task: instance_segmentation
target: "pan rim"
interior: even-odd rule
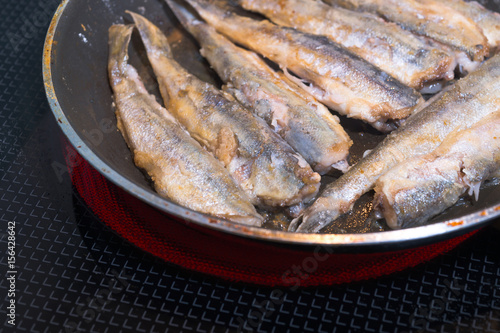
[[[194,211],[174,203],[158,195],[147,191],[125,177],[105,163],[80,137],[70,123],[59,103],[54,86],[52,75],[52,59],[55,34],[65,9],[72,0],[63,0],[57,9],[52,19],[45,39],[42,64],[43,72],[43,81],[48,102],[58,125],[78,153],[94,168],[108,180],[140,200],[167,214],[175,216],[194,224],[217,231],[259,241],[265,241],[296,246],[326,246],[351,248],[364,247],[382,247],[405,244],[417,244],[426,241],[453,237],[481,227],[494,218],[500,216],[500,204],[455,219],[451,219],[429,225],[406,229],[360,234],[316,234],[287,232],[247,226]]]

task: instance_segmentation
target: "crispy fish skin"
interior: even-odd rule
[[[376,66],[410,87],[417,89],[422,89],[426,83],[441,80],[451,80],[454,76],[453,71],[456,65],[454,57],[441,49],[430,46],[421,39],[393,23],[387,22],[372,14],[353,11],[338,7],[333,7],[319,1],[311,0],[290,0],[286,1],[274,0],[238,0],[243,8],[262,14],[277,24],[295,28],[311,34],[325,35],[357,55]]]
[[[128,47],[133,26],[115,25],[109,29],[110,51],[108,66],[110,82],[114,93],[118,126],[134,156],[134,161],[138,167],[145,169],[154,182],[155,189],[161,195],[190,209],[254,226],[261,226],[263,219],[256,211],[246,195],[236,184],[222,164],[201,147],[180,125],[146,90],[134,68],[128,64]]]
[[[459,81],[439,98],[419,112],[409,117],[399,129],[389,134],[380,144],[342,176],[328,185],[315,202],[303,212],[302,220],[298,219],[291,225],[291,231],[301,222],[296,230],[300,232],[316,232],[344,213],[348,212],[359,197],[372,189],[377,179],[390,169],[399,163],[411,157],[428,153],[436,148],[449,133],[465,129],[489,114],[497,111],[500,103],[500,56],[496,55],[485,62],[480,68]]]
[[[221,78],[227,84],[226,89],[230,92],[247,108],[263,119],[309,163],[316,172],[323,173],[330,171],[334,167],[345,172],[348,165],[347,159],[352,141],[339,123],[338,118],[332,115],[326,107],[311,98],[306,99],[302,97],[260,58],[254,53],[238,47],[205,23],[198,20],[188,12],[171,1],[167,1],[176,15],[187,29],[198,41],[202,47],[201,52]]]
[[[444,5],[448,6],[461,13],[461,14],[470,18],[481,28],[488,41],[490,49],[497,49],[500,45],[500,14],[491,11],[475,1],[449,0],[440,0]]]
[[[215,0],[187,0],[205,21],[234,42],[242,45],[268,58],[281,66],[285,72],[289,69],[300,78],[309,82],[310,86],[295,78],[296,83],[310,93],[318,100],[341,114],[363,120],[382,131],[389,131],[397,127],[390,121],[405,118],[412,112],[414,107],[422,101],[421,95],[417,92],[366,61],[360,58],[326,37],[303,33],[291,28],[278,26],[266,20],[259,21],[237,15],[225,1]]]
[[[375,189],[376,193],[374,201],[374,207],[383,214],[388,226],[394,229],[411,227],[425,224],[430,218],[440,213],[457,202],[460,196],[469,189],[469,194],[475,193],[477,201],[480,184],[495,174],[500,168],[500,110],[483,119],[468,129],[455,133],[450,134],[437,149],[428,154],[412,158],[398,165],[378,179]]]
[[[236,181],[246,192],[254,203],[269,206],[289,206],[300,204],[316,195],[321,177],[311,169],[309,165],[299,160],[295,151],[270,129],[264,121],[256,117],[232,98],[228,93],[222,91],[190,74],[174,60],[166,37],[156,26],[138,14],[131,13],[147,50],[148,57],[159,82],[160,91],[165,102],[172,114],[187,130],[191,135],[222,162]]]
[[[480,62],[489,55],[489,48],[487,40],[482,31],[471,19],[463,15],[442,3],[438,0],[323,0],[327,3],[332,4],[337,4],[354,10],[363,11],[374,13],[389,21],[397,23],[405,29],[420,35],[428,37],[463,52],[472,60],[476,62]]]

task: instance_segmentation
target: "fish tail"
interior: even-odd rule
[[[112,77],[115,77],[120,74],[125,73],[129,58],[128,51],[129,44],[134,26],[132,25],[126,25],[118,24],[110,27],[108,32],[109,36],[109,53],[110,69]],[[113,72],[117,70],[121,73]]]
[[[156,54],[157,56],[162,57],[173,58],[172,52],[167,39],[161,30],[148,20],[142,16],[136,13],[127,10],[126,13],[131,15],[138,30],[142,38],[145,47],[148,53]]]

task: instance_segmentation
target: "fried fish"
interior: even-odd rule
[[[373,13],[388,21],[396,23],[404,29],[419,35],[427,37],[452,48],[456,53],[457,63],[467,72],[472,72],[489,54],[489,47],[488,42],[481,29],[473,20],[450,7],[444,2],[437,0],[324,0],[326,3],[343,6],[354,10]]]
[[[394,23],[387,22],[372,14],[348,10],[343,8],[330,6],[320,1],[310,0],[290,0],[286,1],[272,0],[238,0],[243,8],[262,14],[277,24],[294,28],[308,33],[327,36],[352,52],[386,72],[406,85],[420,90],[427,84],[440,80],[447,81],[454,78],[454,69],[456,65],[454,57],[440,48],[432,46],[410,32],[403,29]]]
[[[156,101],[155,97],[147,92],[134,67],[128,64],[128,48],[133,26],[115,25],[109,29],[109,41],[110,49],[108,65],[109,79],[114,95],[118,127],[133,154],[135,164],[146,171],[153,181],[156,191],[162,196],[190,209],[253,226],[261,226],[263,219],[257,212],[246,194],[238,186],[221,163],[198,144],[165,109]]]
[[[470,18],[482,29],[483,33],[487,39],[490,49],[497,49],[500,44],[500,14],[489,10],[476,1],[450,0],[439,0],[443,4],[450,7],[464,15]]]
[[[292,223],[291,230],[296,229],[300,232],[317,232],[342,214],[349,211],[359,197],[373,188],[377,179],[397,164],[411,157],[428,153],[435,149],[444,139],[450,133],[466,129],[487,115],[497,111],[500,106],[500,55],[496,55],[485,62],[481,67],[464,78],[457,81],[452,88],[443,93],[440,97],[419,112],[409,117],[399,129],[391,133],[374,149],[347,172],[335,181],[329,184],[315,202],[303,212],[303,216]]]
[[[314,197],[318,190],[321,178],[319,174],[313,172],[309,164],[299,157],[295,151],[275,133],[270,128],[263,120],[256,117],[235,100],[231,95],[199,79],[185,70],[173,57],[166,36],[155,26],[145,18],[135,13],[131,13],[147,51],[148,58],[156,75],[165,104],[173,115],[187,130],[191,135],[222,162],[236,181],[245,191],[254,204],[269,206],[290,206],[297,205]]]
[[[326,37],[303,33],[291,28],[278,26],[266,20],[260,21],[238,15],[227,2],[218,0],[186,0],[205,21],[234,42],[252,50],[280,65],[284,72],[292,71],[299,79],[292,75],[288,76],[318,100],[343,115],[363,120],[381,131],[390,131],[396,128],[394,120],[405,119],[423,99],[417,91],[403,84],[383,71],[352,53]]]
[[[226,84],[225,89],[231,93],[246,107],[264,120],[319,173],[324,174],[334,168],[344,171],[348,168],[347,158],[352,141],[339,123],[339,119],[331,114],[326,107],[316,101],[311,97],[302,97],[292,83],[269,67],[259,56],[252,52],[236,46],[226,38],[215,31],[212,27],[197,19],[183,7],[170,0],[166,0],[176,15],[189,32],[197,39],[201,47],[201,53]]]
[[[468,191],[470,195],[474,194],[477,201],[479,194],[479,188],[481,183],[498,174],[500,170],[500,110],[482,119],[470,128],[448,135],[440,146],[430,153],[409,159],[398,165],[379,178],[375,187],[376,195],[373,203],[377,211],[381,212],[386,221],[388,226],[394,229],[412,227],[425,224],[430,218],[440,213],[457,202],[461,195]]]

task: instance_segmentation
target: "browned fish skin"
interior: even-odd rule
[[[428,153],[437,147],[449,133],[465,129],[489,114],[498,111],[500,100],[500,54],[486,61],[479,69],[460,80],[449,90],[444,93],[441,97],[419,112],[409,117],[399,129],[389,134],[379,145],[341,177],[327,186],[325,190],[312,205],[304,211],[302,220],[298,219],[291,227],[292,231],[301,222],[296,231],[305,232],[317,232],[342,214],[348,212],[360,196],[372,189],[377,179],[390,169],[399,163],[411,157]]]
[[[238,184],[243,188],[255,203],[270,206],[289,206],[299,204],[315,195],[319,189],[320,175],[314,172],[308,164],[299,160],[295,151],[270,129],[264,121],[256,117],[238,103],[227,93],[222,91],[190,74],[174,60],[166,37],[156,26],[138,14],[131,13],[147,50],[148,57],[159,82],[160,90],[166,105],[177,120],[184,125],[191,135],[218,158],[224,164]]]
[[[500,14],[489,10],[477,2],[475,1],[449,0],[439,0],[444,4],[461,13],[461,14],[470,18],[481,28],[488,41],[490,49],[497,49],[500,45]]]
[[[439,80],[451,80],[454,76],[453,70],[456,65],[452,56],[438,48],[431,47],[420,38],[392,23],[387,22],[372,14],[353,11],[338,7],[333,7],[319,1],[311,0],[290,0],[286,1],[274,0],[238,0],[245,9],[263,14],[277,24],[295,28],[308,33],[324,35],[391,75],[403,83],[416,89],[421,89],[426,83]]]
[[[299,77],[309,82],[312,86],[307,86],[299,80],[295,81],[320,101],[343,115],[364,120],[381,131],[390,131],[395,127],[390,120],[406,118],[415,106],[422,101],[420,94],[369,63],[343,48],[326,37],[303,33],[291,28],[277,26],[266,20],[259,21],[237,15],[225,1],[215,0],[187,0],[197,11],[204,20],[230,39],[272,60],[285,69],[289,69]]]
[[[323,0],[327,3],[340,5],[352,9],[374,13],[389,21],[394,22],[400,25],[405,29],[420,35],[429,37],[444,44],[449,45],[458,50],[466,53],[469,58],[475,62],[479,62],[489,55],[489,49],[487,40],[482,31],[472,20],[464,16],[437,0]]]
[[[230,92],[247,108],[263,119],[309,163],[317,173],[325,173],[331,170],[332,166],[343,171],[348,167],[347,158],[352,141],[339,123],[338,118],[332,115],[326,107],[311,98],[304,98],[292,87],[293,83],[288,84],[260,58],[254,53],[238,47],[205,23],[198,20],[183,8],[169,0],[167,1],[176,15],[186,28],[199,42],[202,48],[201,53],[206,58],[223,81],[227,83],[226,89]]]
[[[476,201],[479,194],[479,185],[484,181],[495,175],[495,171],[500,170],[500,112],[497,111],[465,130],[448,135],[440,146],[431,153],[415,157],[397,165],[379,178],[375,187],[376,194],[374,201],[374,205],[384,216],[388,226],[394,229],[412,227],[424,224],[431,218],[456,203],[461,195],[469,188],[469,194],[476,194]]]
[[[133,26],[115,25],[109,29],[110,52],[108,66],[109,78],[114,94],[118,127],[132,152],[137,166],[146,170],[154,182],[155,189],[161,195],[187,208],[249,225],[260,226],[263,220],[252,205],[247,196],[236,184],[222,165],[193,139],[168,112],[156,102],[155,97],[147,92],[136,71],[128,62],[128,47]]]

